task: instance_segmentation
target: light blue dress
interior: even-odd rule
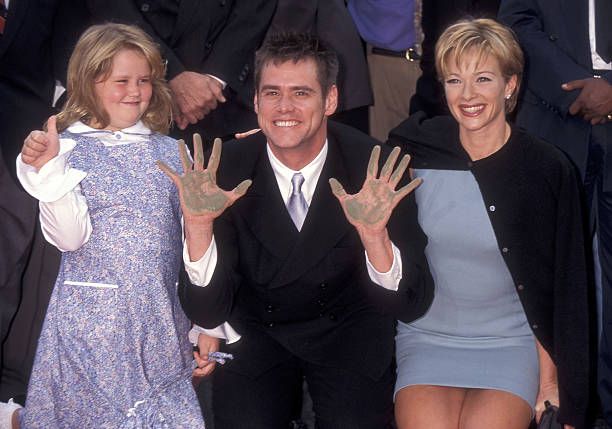
[[[419,223],[429,240],[425,250],[435,285],[435,294],[431,308],[424,317],[409,324],[399,323],[396,337],[398,374],[395,392],[409,385],[432,385],[503,390],[519,396],[533,407],[538,392],[539,368],[535,339],[529,326],[509,271],[501,254],[487,211],[496,210],[494,206],[486,207],[476,180],[470,171],[416,169],[415,175],[425,180],[415,192]]]
[[[172,183],[155,165],[155,160],[163,160],[177,170],[181,170],[175,140],[154,133],[143,141],[125,145],[105,147],[100,140],[82,135],[64,133],[61,137],[74,139],[77,143],[68,160],[70,166],[86,172],[87,176],[80,184],[88,205],[92,226],[90,240],[76,251],[63,253],[61,265],[39,342],[22,422],[23,428],[204,428],[201,412],[191,382],[192,355],[187,336],[190,324],[182,310],[176,293],[182,251],[179,200]]]

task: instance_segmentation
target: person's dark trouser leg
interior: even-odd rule
[[[305,364],[305,371],[306,379],[313,403],[317,429],[386,429],[392,427],[393,413],[393,390],[395,379],[395,371],[391,365],[378,380],[374,380],[364,375],[341,368],[332,368],[309,364]]]
[[[302,372],[296,358],[271,369],[258,377],[254,378],[234,372],[222,367],[216,369],[213,382],[213,401],[214,425],[215,429],[288,429],[290,424],[299,414],[301,406]]]

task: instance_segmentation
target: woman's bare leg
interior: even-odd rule
[[[395,415],[398,429],[458,429],[462,407],[468,389],[452,387],[423,385],[404,387],[396,394],[395,409]]]
[[[521,398],[513,394],[499,390],[485,389],[469,389],[464,401],[460,418],[460,429],[500,428],[509,429],[524,429],[528,428],[533,416],[532,415],[533,411],[529,404]]]

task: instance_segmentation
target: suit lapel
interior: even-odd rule
[[[5,31],[3,35],[0,38],[0,57],[4,55],[4,53],[12,41],[15,35],[17,34],[25,16],[29,5],[27,0],[15,0],[10,2],[8,12]]]
[[[338,147],[336,142],[330,137],[328,154],[303,226],[295,243],[278,273],[268,287],[274,288],[279,287],[291,282],[298,278],[326,257],[331,249],[352,227],[347,221],[338,200],[331,192],[328,181],[332,177],[337,178],[342,184],[347,185],[349,178]],[[283,206],[285,217],[291,222],[290,217]]]
[[[260,154],[253,179],[253,183],[247,194],[237,202],[234,209],[238,212],[257,239],[270,253],[280,260],[284,260],[293,247],[298,237],[298,233],[288,213],[282,198],[272,169],[269,162],[264,145],[263,150]]]

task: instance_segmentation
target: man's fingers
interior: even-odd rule
[[[245,132],[239,133],[237,133],[233,136],[237,139],[242,139],[254,134],[259,133],[257,132],[261,131],[261,128],[256,128]]]
[[[221,154],[222,150],[222,142],[220,138],[215,138],[213,144],[211,155],[209,159],[207,168],[211,175],[212,180],[216,183],[216,174],[220,161]]]
[[[367,171],[367,175],[366,180],[369,178],[376,178],[378,171],[378,164],[380,155],[381,147],[377,144],[372,150],[369,161]]]
[[[194,160],[194,170],[199,171],[204,170],[204,159],[203,146],[201,137],[198,133],[194,133],[193,136]]]
[[[222,103],[226,102],[226,98],[224,96],[223,92],[223,87],[221,83],[215,79],[209,76],[210,80],[209,88],[217,100]]]
[[[584,87],[586,83],[586,80],[582,79],[580,80],[575,80],[567,82],[562,84],[562,89],[569,91],[575,90],[576,89],[580,89]]]
[[[408,167],[411,159],[409,155],[404,155],[401,160],[396,169],[393,173],[390,179],[390,183],[394,188],[398,184]]]
[[[415,189],[423,182],[423,178],[418,178],[414,179],[406,185],[399,189],[395,192],[395,197],[397,201],[398,202],[413,191]]]
[[[332,193],[340,200],[342,200],[347,194],[345,190],[338,180],[334,178],[330,178],[329,181]]]
[[[579,98],[578,98],[570,105],[569,109],[569,113],[572,115],[577,115],[581,110],[583,106],[583,105]]]
[[[185,172],[192,170],[192,164],[191,160],[189,156],[187,147],[182,139],[181,139],[177,141],[177,144],[183,170]]]
[[[245,195],[252,183],[252,180],[248,179],[243,181],[238,185],[231,191],[232,197],[231,201],[233,202]]]
[[[380,179],[388,180],[392,172],[400,153],[400,148],[396,146],[393,149],[382,168],[380,176]]]
[[[157,159],[156,164],[160,170],[164,173],[175,183],[176,183],[176,179],[178,179],[178,174],[170,167],[165,163],[162,161],[158,160]]]

